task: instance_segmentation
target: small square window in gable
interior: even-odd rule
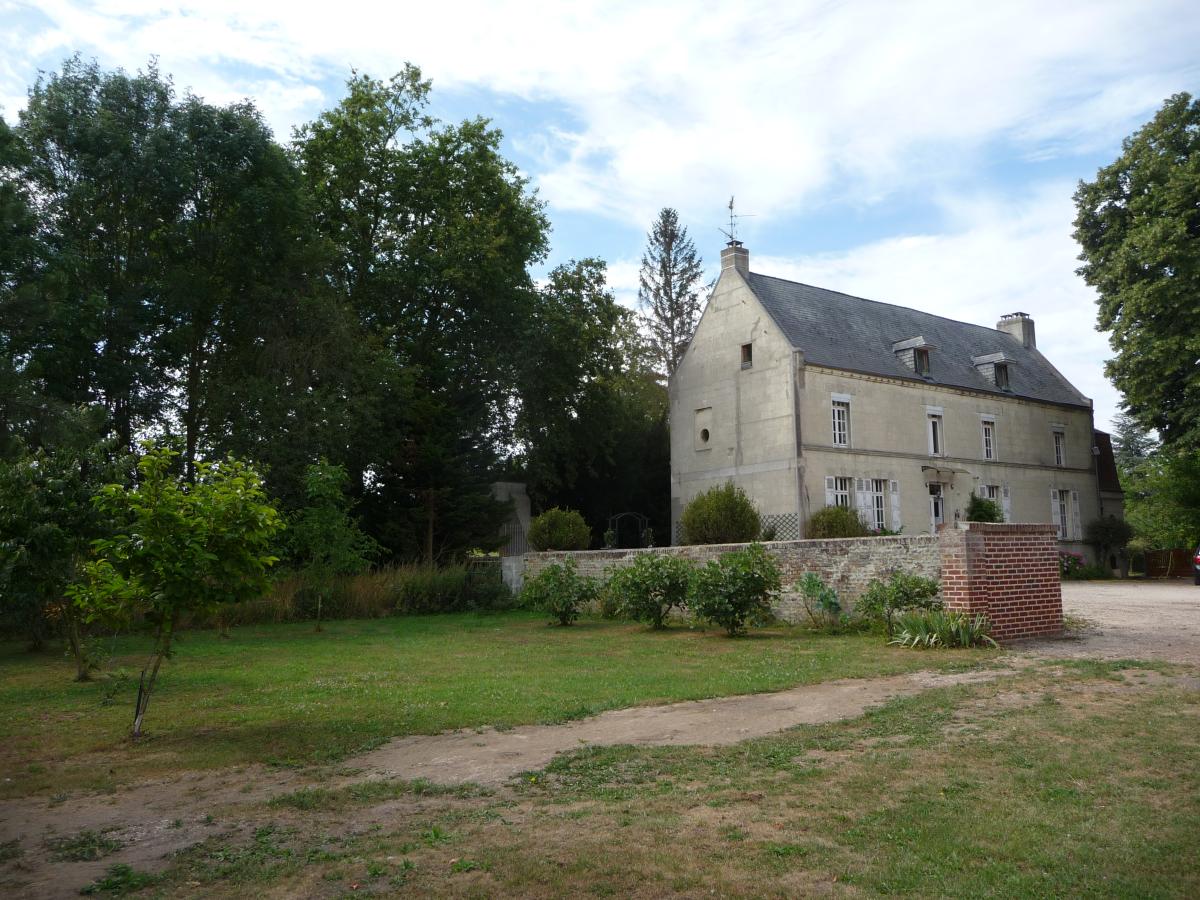
[[[753,347],[752,343],[742,344],[740,349],[741,369],[748,369],[752,367],[753,363]]]
[[[695,410],[695,451],[711,450],[713,444],[712,427],[712,407],[706,407]]]

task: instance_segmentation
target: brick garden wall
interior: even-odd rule
[[[1054,526],[1047,524],[1004,524],[966,523],[938,534],[942,545],[942,596],[948,608],[987,616],[992,625],[992,634],[998,641],[1059,634],[1063,627],[1057,539]]]
[[[806,619],[805,610],[791,587],[806,572],[815,572],[836,591],[843,605],[849,608],[873,580],[886,578],[896,569],[937,579],[941,568],[938,537],[931,535],[765,542],[764,546],[781,567],[784,592],[775,614],[789,623]],[[690,559],[701,564],[746,544],[677,546],[651,549],[529,553],[525,555],[524,577],[534,576],[548,564],[573,558],[580,574],[604,579],[614,570],[629,565],[639,553],[665,553]]]
[[[766,542],[764,546],[781,567],[785,591],[775,613],[790,623],[804,620],[805,611],[797,595],[789,589],[805,572],[815,572],[836,591],[848,609],[874,579],[883,579],[896,569],[940,580],[946,608],[988,616],[995,639],[1004,640],[1061,634],[1062,610],[1057,541],[1054,525],[965,523],[946,527],[937,535],[896,536],[848,539]],[[580,574],[601,578],[629,564],[639,553],[667,553],[703,563],[746,545],[677,546],[653,549],[531,553],[523,557],[523,566],[504,572],[510,587],[519,588],[520,577],[534,576],[548,564],[574,558]]]

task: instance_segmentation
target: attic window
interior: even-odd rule
[[[930,369],[930,357],[928,348],[916,348],[914,351],[914,368],[917,374],[924,376],[929,375]]]
[[[994,367],[994,376],[996,387],[1005,390],[1009,390],[1009,372],[1007,363],[996,363]]]
[[[747,343],[742,345],[741,346],[741,369],[745,370],[751,368],[753,364],[752,343]]]

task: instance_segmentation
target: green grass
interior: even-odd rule
[[[29,654],[18,644],[0,645],[0,765],[12,780],[0,783],[0,798],[77,789],[111,789],[122,783],[188,769],[206,769],[256,763],[295,766],[329,763],[402,735],[435,733],[455,728],[558,722],[621,707],[773,690],[835,678],[895,674],[919,669],[972,667],[992,658],[979,650],[921,654],[887,646],[875,635],[822,636],[796,629],[774,628],[731,640],[719,632],[678,626],[656,633],[635,625],[588,619],[568,628],[548,627],[540,614],[513,612],[328,622],[318,635],[309,623],[244,626],[224,640],[213,630],[186,633],[162,671],[146,721],[147,737],[134,746],[127,739],[139,671],[149,644],[143,637],[123,637],[112,643],[109,669],[129,676],[75,684],[69,661],[57,653]]]
[[[117,851],[123,847],[122,842],[111,837],[107,833],[88,830],[84,830],[72,836],[52,839],[46,841],[53,859],[60,861],[88,861],[97,860]]]

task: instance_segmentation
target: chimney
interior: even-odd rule
[[[743,274],[749,274],[749,252],[744,247],[741,241],[730,240],[721,252],[721,270],[734,269]]]
[[[1017,339],[1026,348],[1036,348],[1035,328],[1033,320],[1025,312],[1016,312],[1002,316],[996,327],[1000,331],[1007,333]]]

